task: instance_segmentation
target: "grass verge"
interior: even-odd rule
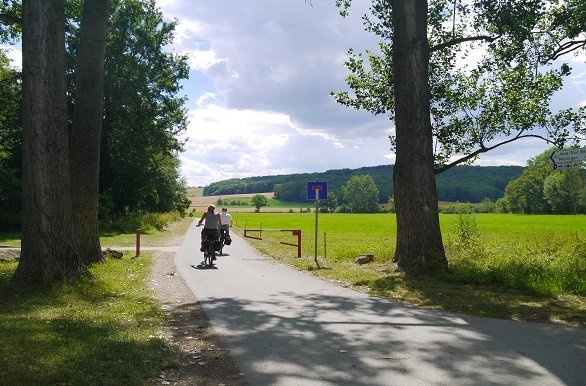
[[[0,369],[0,385],[29,385],[33,384],[76,385],[90,384],[113,385],[133,385],[146,384],[160,374],[161,370],[178,365],[178,356],[166,343],[161,334],[160,328],[164,322],[164,315],[145,283],[150,273],[152,261],[150,253],[145,253],[138,259],[130,259],[127,254],[122,260],[110,260],[105,264],[98,264],[91,268],[91,277],[82,278],[74,284],[57,284],[42,287],[8,288],[7,284],[16,267],[17,262],[0,262]]]

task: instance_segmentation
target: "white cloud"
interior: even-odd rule
[[[186,53],[189,55],[189,64],[191,69],[203,71],[207,70],[211,67],[215,65],[223,62],[223,60],[218,58],[217,57],[215,52],[210,50],[194,50]]]
[[[206,102],[216,100],[217,98],[217,94],[209,92],[206,92],[198,98],[196,104],[198,108],[202,108],[206,106]]]
[[[183,174],[191,185],[203,185],[223,179],[265,175],[298,173],[348,167],[361,167],[370,164],[378,165],[388,163],[384,155],[388,150],[388,143],[382,142],[377,138],[367,138],[342,140],[326,135],[305,130],[298,127],[284,114],[250,110],[236,110],[213,104],[209,104],[197,109],[190,111],[188,128],[184,136],[187,140],[185,153],[181,155]],[[361,150],[359,146],[364,146],[368,151]]]
[[[0,50],[3,50],[11,62],[11,66],[15,68],[21,69],[22,67],[22,52],[20,46],[11,46],[3,44],[0,44]]]
[[[361,18],[371,4],[371,0],[354,0],[350,17],[343,20],[332,0],[313,0],[310,8],[303,0],[157,0],[167,18],[178,20],[177,37],[171,49],[188,55],[192,70],[184,88],[190,99],[188,142],[182,158],[182,171],[191,185],[202,185],[227,178],[330,170],[394,163],[395,155],[390,150],[389,135],[394,125],[384,116],[377,116],[338,105],[329,95],[330,91],[348,90],[344,77],[349,75],[343,65],[349,47],[358,52],[377,49],[377,38],[364,31]],[[476,163],[482,165],[525,164],[528,159],[540,153],[546,146],[542,143],[528,141],[523,144],[514,144],[482,155]],[[573,58],[573,80],[554,101],[555,106],[576,105],[586,100],[585,85],[586,67]]]

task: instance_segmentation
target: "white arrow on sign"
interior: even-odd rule
[[[577,149],[572,149],[558,150],[553,152],[550,157],[552,163],[557,164],[565,164],[576,163],[586,161],[586,148],[579,148]]]

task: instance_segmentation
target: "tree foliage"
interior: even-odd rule
[[[20,223],[20,213],[21,165],[22,161],[21,150],[22,100],[22,85],[20,72],[10,67],[8,59],[0,49],[0,106],[3,106],[0,110],[0,230],[9,230],[17,228]]]
[[[134,0],[117,0],[113,2],[114,9],[108,33],[105,69],[105,107],[101,160],[100,192],[111,201],[114,214],[139,211],[169,211],[181,206],[186,193],[185,183],[180,179],[178,153],[183,150],[183,145],[176,137],[186,129],[185,98],[179,95],[181,89],[179,81],[188,77],[187,58],[165,51],[165,46],[172,42],[176,23],[164,21],[162,13],[157,9],[153,0],[144,1]]]
[[[338,206],[338,200],[336,194],[333,192],[328,192],[327,199],[319,202],[319,210],[326,213],[330,212],[331,213],[335,212]]]
[[[108,28],[104,82],[104,117],[100,151],[100,199],[99,218],[106,223],[111,217],[132,212],[184,210],[186,203],[186,183],[180,178],[178,154],[184,147],[177,137],[186,127],[185,97],[180,95],[180,81],[188,76],[187,58],[166,51],[164,47],[172,42],[176,22],[166,22],[152,0],[113,0]],[[0,165],[0,227],[15,229],[20,221],[20,179],[21,169],[20,116],[20,82],[20,71],[7,68],[7,59],[1,54],[0,67],[0,97],[5,102],[0,113]],[[67,20],[68,79],[69,113],[72,121],[75,102],[75,68],[78,62],[79,29],[82,10],[80,1],[69,1],[65,3]],[[20,23],[20,2],[0,1],[1,10]],[[7,37],[6,17],[0,20],[0,28]],[[17,24],[11,30],[18,36],[21,27]]]
[[[378,211],[378,198],[379,192],[373,179],[367,175],[352,176],[343,187],[344,201],[353,213],[373,213]]]
[[[10,42],[18,40],[22,32],[22,5],[21,1],[5,0],[0,0],[0,42]]]
[[[499,2],[495,1],[456,2],[441,0],[428,1],[428,36],[430,48],[429,84],[431,93],[431,107],[436,172],[442,172],[457,164],[474,160],[478,155],[522,138],[537,137],[555,145],[576,144],[586,141],[585,108],[568,106],[561,109],[552,109],[551,104],[552,97],[562,89],[564,80],[571,76],[571,67],[562,60],[569,53],[584,49],[586,42],[580,35],[586,30],[584,19],[586,3],[582,0],[564,2],[533,0]],[[339,103],[394,118],[395,102],[391,37],[395,35],[391,20],[393,11],[386,0],[373,0],[370,15],[365,15],[365,28],[381,37],[378,52],[356,53],[350,49],[346,66],[350,72],[347,78],[350,91],[331,93]],[[338,0],[339,5],[348,6],[352,2]],[[391,137],[391,146],[395,149],[395,138]]]
[[[179,179],[177,153],[182,147],[175,137],[185,127],[184,99],[177,97],[178,80],[187,77],[186,59],[165,53],[162,48],[172,40],[174,24],[164,22],[153,1],[117,0],[113,25],[123,28],[110,35],[108,43],[121,62],[109,73],[112,87],[108,89],[119,97],[111,107],[127,116],[117,115],[118,121],[108,127],[108,133],[101,137],[102,118],[112,116],[102,105],[103,66],[106,29],[110,0],[77,2],[25,0],[22,21],[17,17],[18,3],[2,1],[0,5],[0,39],[7,40],[18,32],[19,23],[23,24],[23,56],[22,191],[22,256],[12,282],[27,281],[47,282],[74,278],[86,271],[87,264],[100,260],[101,254],[98,233],[98,179],[100,141],[109,134],[119,137],[114,141],[104,141],[110,146],[100,159],[105,160],[117,151],[124,153],[124,147],[138,146],[140,150],[134,153],[143,168],[127,170],[127,177],[139,177],[135,186],[138,196],[125,195],[133,203],[120,208],[119,196],[106,192],[104,201],[116,213],[127,213],[131,211],[186,209],[186,185]],[[3,125],[1,133],[7,140],[7,155],[0,158],[3,162],[18,153],[15,146],[8,143],[13,126]],[[129,158],[122,157],[114,161],[120,164]],[[130,142],[120,141],[128,133],[136,135],[125,138]],[[11,113],[16,109],[7,103]],[[66,62],[66,46],[70,59]],[[66,13],[70,18],[66,27]]]
[[[298,203],[306,201],[307,181],[328,181],[328,191],[334,193],[341,203],[343,198],[342,187],[353,175],[369,175],[374,180],[379,191],[379,203],[386,203],[393,190],[392,178],[393,170],[393,165],[381,165],[354,169],[346,169],[328,170],[324,172],[252,177],[226,180],[214,182],[204,188],[204,195],[221,195],[266,192],[274,191],[276,199]],[[521,175],[524,167],[516,166],[500,166],[488,167],[460,165],[436,176],[439,201],[479,202],[486,198],[496,200],[504,195],[504,190],[508,183]]]
[[[573,214],[581,212],[586,214],[586,202],[583,201],[586,196],[586,180],[578,170],[566,170],[556,172],[551,174],[545,179],[543,187],[543,192],[545,199],[551,208],[552,212],[560,214]]]
[[[520,177],[510,182],[506,187],[504,199],[505,211],[516,213],[525,213],[529,214],[544,213],[572,214],[579,213],[586,213],[586,203],[584,199],[586,195],[586,173],[580,170],[552,170],[550,163],[550,155],[556,149],[550,149],[528,161],[528,166]]]

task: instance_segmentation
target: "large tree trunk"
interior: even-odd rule
[[[436,187],[434,174],[432,132],[430,117],[430,94],[428,78],[429,56],[429,47],[427,37],[427,0],[388,0],[392,5],[394,29],[393,40],[393,65],[395,88],[396,157],[393,176],[395,205],[397,214],[397,239],[395,260],[403,270],[422,270],[436,265],[445,266],[447,262],[445,255],[439,222]]]
[[[103,260],[99,239],[98,212],[100,147],[103,112],[103,76],[106,30],[110,0],[85,0],[81,25],[79,46],[77,54],[77,62],[75,88],[75,101],[70,150],[72,199],[73,207],[74,240],[84,262],[88,264]]]
[[[24,0],[23,5],[23,141],[22,255],[12,282],[48,282],[71,279],[86,271],[86,267],[81,260],[73,244],[72,237],[70,182],[69,177],[69,139],[67,123],[65,68],[64,17],[64,0]]]

